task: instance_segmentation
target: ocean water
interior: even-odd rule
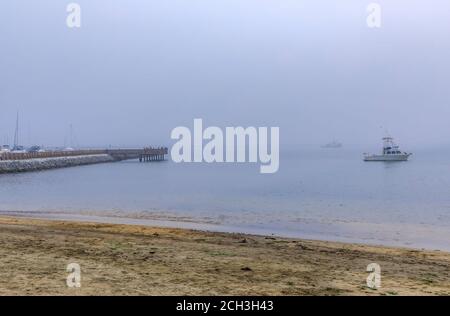
[[[324,149],[306,146],[295,150],[280,153],[280,170],[274,174],[259,174],[259,164],[210,164],[202,163],[176,164],[170,161],[163,162],[141,163],[135,160],[29,173],[0,175],[0,212],[6,214],[66,219],[93,220],[197,228],[210,230],[265,234],[326,240],[450,250],[450,150],[428,150],[416,151],[409,162],[363,162],[360,148]]]

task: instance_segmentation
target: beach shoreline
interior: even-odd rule
[[[245,234],[261,236],[272,236],[305,240],[312,240],[356,244],[426,250],[435,250],[450,252],[450,245],[448,241],[450,237],[450,232],[444,227],[433,225],[402,223],[377,223],[354,221],[341,221],[315,222],[309,219],[302,222],[297,222],[294,230],[292,225],[288,228],[282,225],[278,227],[269,227],[262,225],[258,225],[223,223],[219,221],[215,221],[211,218],[203,218],[184,216],[166,211],[129,213],[117,211],[113,212],[101,211],[79,211],[75,212],[59,211],[8,211],[0,210],[0,217],[7,216],[35,219],[80,222],[88,222],[110,224],[136,225],[141,226],[188,229],[211,232]]]
[[[19,217],[0,216],[0,295],[450,295],[450,253],[445,252],[344,243],[230,233],[212,232],[175,228],[34,219]],[[366,286],[367,275],[366,268],[369,263],[378,263],[381,268],[381,288],[375,290]],[[70,263],[78,263],[81,269],[81,288],[69,288],[65,282],[69,273],[65,270]]]

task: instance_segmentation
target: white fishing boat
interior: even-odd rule
[[[412,154],[410,153],[402,152],[399,148],[399,146],[395,144],[392,137],[383,137],[383,149],[381,154],[370,154],[364,153],[364,161],[407,161]]]

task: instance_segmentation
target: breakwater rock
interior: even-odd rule
[[[89,155],[75,156],[63,157],[41,158],[37,159],[15,160],[10,160],[0,161],[0,173],[12,173],[19,172],[36,171],[48,169],[60,168],[84,165],[117,161],[118,160],[107,154],[99,154],[97,155]]]

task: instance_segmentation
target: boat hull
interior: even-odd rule
[[[364,161],[407,161],[410,155],[411,154],[401,154],[397,155],[374,155],[366,156],[364,157]]]

